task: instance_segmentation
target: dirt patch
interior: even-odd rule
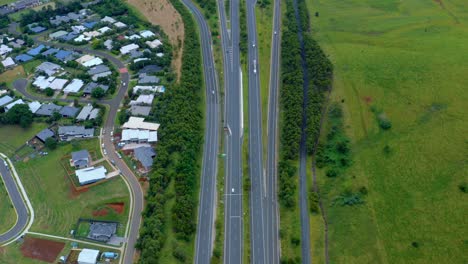
[[[106,216],[108,214],[108,210],[104,208],[102,209],[96,210],[92,212],[92,214],[94,217],[99,216]]]
[[[183,21],[180,15],[168,0],[129,0],[128,3],[138,9],[151,24],[159,25],[168,36],[172,46],[173,46],[173,58],[172,65],[177,75],[178,80],[180,76],[182,61],[182,57],[184,34],[184,30]]]
[[[364,100],[366,104],[368,104],[372,103],[372,97],[368,96],[364,96],[366,97],[363,97],[363,101]]]
[[[22,243],[21,250],[22,254],[26,257],[43,261],[50,263],[53,263],[57,258],[59,254],[63,249],[66,243],[42,239],[38,238],[26,237],[23,244]]]
[[[116,213],[121,214],[123,213],[124,209],[124,203],[122,202],[118,202],[120,203],[111,203],[107,204],[107,206],[113,209]]]
[[[80,194],[88,191],[89,189],[87,188],[83,188],[85,189],[78,190],[74,187],[72,183],[70,183],[70,185],[69,198],[73,199],[77,198]],[[65,177],[67,177],[66,175]]]

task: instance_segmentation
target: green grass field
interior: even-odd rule
[[[57,235],[68,236],[70,232],[74,227],[79,217],[89,216],[90,208],[94,208],[106,203],[111,199],[127,201],[129,196],[127,188],[125,184],[121,178],[116,178],[104,183],[89,188],[88,191],[77,194],[72,192],[70,181],[64,169],[59,161],[65,155],[77,150],[86,149],[91,152],[95,151],[100,159],[101,155],[97,139],[84,140],[59,146],[55,151],[49,151],[49,155],[32,159],[26,162],[18,162],[15,165],[30,199],[35,212],[35,220],[32,226],[31,231]],[[125,224],[128,214],[124,214],[120,220]]]
[[[2,234],[6,232],[15,225],[17,217],[17,213],[12,205],[11,200],[5,187],[2,178],[0,178],[0,212],[2,212],[0,215],[0,234]]]
[[[329,221],[329,251],[331,263],[466,263],[468,259],[468,230],[466,226],[467,196],[459,190],[458,185],[467,181],[468,169],[467,127],[468,73],[468,5],[462,0],[423,1],[411,0],[406,1],[382,0],[367,1],[349,0],[308,0],[312,29],[316,38],[330,57],[335,67],[332,100],[343,101],[348,135],[351,139],[354,165],[344,175],[332,180],[320,174],[320,183]],[[332,206],[332,199],[346,189],[355,189],[365,185],[369,191],[364,204],[356,207]],[[392,128],[386,132],[380,129],[371,108],[379,109],[392,123]],[[322,249],[321,234],[312,234],[313,244]],[[383,149],[388,145],[390,149],[390,154],[384,154]],[[324,254],[319,249],[315,254]],[[319,11],[319,17],[312,16]]]
[[[0,125],[0,151],[6,155],[11,158],[16,149],[25,144],[27,140],[31,139],[32,137],[43,129],[47,127],[47,124],[43,123],[34,123],[28,128],[24,129],[19,126],[15,125]]]

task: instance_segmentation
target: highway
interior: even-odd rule
[[[137,178],[131,170],[116,154],[114,145],[109,134],[103,133],[103,142],[109,159],[115,161],[115,166],[120,169],[121,173],[125,178],[130,187],[130,191],[133,198],[133,207],[129,221],[130,226],[123,257],[123,263],[128,264],[133,263],[135,251],[135,245],[139,235],[139,229],[142,219],[141,214],[143,210],[144,202],[143,192],[140,184]],[[121,85],[116,94],[112,99],[99,101],[99,103],[104,104],[109,106],[109,112],[103,129],[108,132],[114,129],[115,120],[121,103],[127,93],[130,76],[128,72],[120,72],[119,79]],[[39,41],[38,36],[34,39],[36,43],[45,45],[73,50],[106,58],[119,70],[125,68],[125,64],[115,57],[104,52],[94,50],[84,47],[76,47],[61,43],[55,43],[51,42]],[[25,87],[14,87],[27,98],[35,101],[37,98],[27,93]],[[70,99],[53,99],[45,100],[41,98],[40,100],[45,101],[57,100],[59,101],[70,102]],[[83,103],[88,103],[90,100],[78,99]]]
[[[267,264],[266,257],[267,253],[265,247],[266,241],[266,237],[265,233],[266,223],[265,209],[263,204],[265,196],[266,184],[263,166],[263,150],[262,127],[262,117],[260,91],[259,65],[257,39],[255,10],[256,0],[246,0],[247,7],[246,11],[248,35],[248,71],[249,105],[248,109],[249,121],[249,172],[251,181],[250,200],[250,225],[251,257],[250,262],[258,264]]]
[[[6,189],[11,200],[13,206],[16,211],[18,217],[17,221],[13,227],[6,232],[0,235],[0,245],[20,235],[22,231],[26,228],[28,221],[28,211],[25,203],[23,199],[12,175],[8,167],[4,163],[4,159],[0,159],[0,174],[3,180],[4,186]]]
[[[220,122],[219,109],[218,85],[214,62],[214,58],[212,50],[212,44],[211,33],[207,24],[198,8],[189,0],[183,0],[183,2],[189,9],[195,18],[200,30],[200,34],[203,62],[205,84],[206,104],[204,150],[202,167],[198,215],[198,223],[196,236],[195,253],[195,258],[194,263],[199,264],[210,263],[213,249],[215,214],[217,196],[216,191],[217,159],[219,140],[219,126]]]
[[[274,0],[273,29],[271,51],[270,71],[269,90],[268,116],[267,125],[267,149],[266,172],[266,196],[265,211],[266,225],[265,229],[266,237],[266,251],[267,263],[276,264],[280,262],[279,224],[279,211],[277,195],[277,182],[278,174],[277,175],[278,148],[278,90],[280,78],[281,30],[281,11],[280,6],[281,0]]]
[[[225,180],[225,193],[224,197],[225,213],[224,258],[224,263],[229,264],[233,264],[242,263],[243,251],[243,223],[242,200],[242,137],[243,133],[242,114],[242,101],[239,40],[240,38],[239,15],[239,0],[230,0],[231,8],[231,30],[230,43],[228,39],[225,16],[220,14],[222,28],[221,33],[224,58],[225,94],[225,125],[227,129],[225,144],[226,153]],[[224,12],[224,5],[220,4],[221,7],[219,13]]]

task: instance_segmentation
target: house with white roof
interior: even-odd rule
[[[124,55],[127,54],[133,50],[135,50],[139,48],[140,47],[136,44],[132,43],[132,44],[127,45],[120,48],[121,55],[122,54]]]
[[[132,129],[123,129],[122,131],[121,138],[121,142],[128,143],[152,143],[157,142],[157,131],[144,130]]]
[[[125,39],[133,40],[136,39],[141,39],[141,37],[139,35],[135,34],[134,34],[130,36],[125,36]]]
[[[133,94],[135,94],[139,91],[148,92],[163,92],[165,91],[165,87],[163,86],[150,86],[138,85],[133,88]]]
[[[114,23],[114,26],[120,29],[123,28],[127,27],[127,25],[119,21],[119,22]]]
[[[13,101],[13,98],[8,95],[1,97],[0,100],[0,107],[5,105]]]
[[[146,41],[145,44],[147,44],[150,48],[154,49],[158,47],[163,44],[160,40],[156,39],[152,41]]]
[[[80,35],[76,38],[73,40],[76,42],[90,41],[91,39],[91,37],[83,35],[82,33],[81,35]]]
[[[88,37],[90,38],[94,38],[100,36],[101,34],[100,32],[96,31],[90,31],[88,32],[84,32],[83,34]]]
[[[154,99],[154,95],[152,94],[144,95],[146,94],[140,94],[136,100],[134,100],[130,101],[129,105],[151,105]]]
[[[13,49],[3,44],[1,44],[0,47],[0,56],[2,56],[12,51]]]
[[[88,184],[93,183],[106,178],[107,169],[103,166],[98,166],[100,167],[90,167],[78,170],[75,171],[75,173],[78,178],[80,185],[84,185]]]
[[[96,66],[102,64],[103,62],[102,58],[96,57],[92,59],[81,64],[84,66],[89,68],[90,67]]]
[[[111,30],[112,29],[106,26],[103,27],[97,30],[98,31],[103,34]]]
[[[95,58],[94,56],[87,54],[85,55],[84,55],[81,57],[77,59],[76,58],[76,62],[81,63],[79,64],[83,64],[85,62]]]
[[[87,28],[82,25],[75,25],[77,26],[72,26],[71,29],[72,29],[74,33],[78,34],[86,30],[86,29]]]
[[[19,99],[11,103],[9,103],[9,104],[5,106],[5,112],[7,112],[14,106],[18,104],[24,104],[24,101],[21,99]]]
[[[125,129],[135,129],[144,130],[157,131],[159,128],[160,124],[155,123],[147,122],[144,121],[144,118],[138,117],[133,117],[133,116],[129,118],[129,119],[122,127]]]
[[[100,22],[106,22],[112,24],[116,22],[116,20],[111,17],[107,16],[106,16],[100,20],[102,21]]]
[[[144,30],[140,32],[141,37],[146,38],[152,37],[156,35],[155,34],[149,30]]]
[[[48,78],[44,76],[38,76],[32,84],[36,87],[42,90],[43,90],[49,87],[51,83],[55,78],[56,77],[52,77],[54,76]]]
[[[7,57],[6,59],[1,62],[4,67],[7,68],[11,67],[16,65],[14,61],[11,57]]]
[[[111,50],[113,46],[112,43],[113,45],[113,41],[110,39],[108,39],[103,43],[107,50]]]
[[[69,80],[65,79],[56,78],[50,83],[49,87],[54,90],[62,90],[65,85],[68,81]]]
[[[75,93],[79,92],[79,90],[83,87],[84,83],[82,80],[78,79],[74,79],[64,88],[63,92],[67,94],[70,93]]]
[[[39,108],[41,107],[41,103],[39,101],[36,101],[28,103],[29,108],[32,113],[36,113]]]
[[[99,254],[99,250],[89,249],[82,249],[78,256],[77,262],[79,263],[77,264],[96,264]]]

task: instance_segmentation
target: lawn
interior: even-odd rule
[[[26,143],[26,141],[32,138],[32,137],[43,129],[47,127],[47,124],[43,123],[34,123],[28,128],[24,129],[19,126],[15,125],[0,125],[0,151],[6,155],[11,158],[16,149],[17,149]]]
[[[3,82],[5,82],[8,88],[13,89],[13,85],[12,84],[15,80],[19,78],[23,78],[26,76],[24,70],[23,66],[18,66],[10,70],[6,71],[1,74],[0,75],[0,83]]]
[[[468,71],[468,7],[463,0],[442,1],[390,0],[361,1],[356,0],[307,0],[311,15],[318,11],[318,16],[311,16],[311,24],[314,35],[330,57],[335,67],[332,99],[343,103],[347,132],[352,142],[353,164],[344,175],[337,178],[327,178],[320,172],[320,185],[329,221],[329,247],[330,263],[466,263],[468,259],[466,216],[468,205],[467,196],[459,190],[458,185],[468,180],[467,152],[467,129]],[[356,189],[364,185],[369,190],[363,205],[353,207],[332,205],[332,200],[345,189]],[[377,109],[377,114],[383,114],[392,122],[392,129],[384,131],[380,129],[373,109]],[[324,247],[318,240],[322,236],[312,236],[313,245]],[[383,150],[386,145],[389,151],[386,155]]]
[[[2,234],[6,232],[15,225],[16,219],[17,219],[17,215],[15,210],[12,205],[11,200],[5,187],[2,178],[0,178],[0,212],[2,212],[0,215],[0,234]]]
[[[125,184],[121,178],[115,178],[104,183],[91,187],[86,191],[78,194],[72,191],[70,182],[63,167],[59,161],[63,156],[80,149],[86,149],[97,154],[100,159],[99,145],[97,139],[90,140],[84,140],[66,144],[61,144],[55,151],[49,151],[49,155],[32,159],[26,162],[18,162],[15,165],[25,187],[35,212],[35,220],[32,226],[31,231],[64,236],[68,236],[70,232],[74,227],[79,217],[88,215],[90,208],[97,207],[107,202],[111,199],[127,201],[129,196],[127,188]],[[126,223],[126,216],[119,220]]]

